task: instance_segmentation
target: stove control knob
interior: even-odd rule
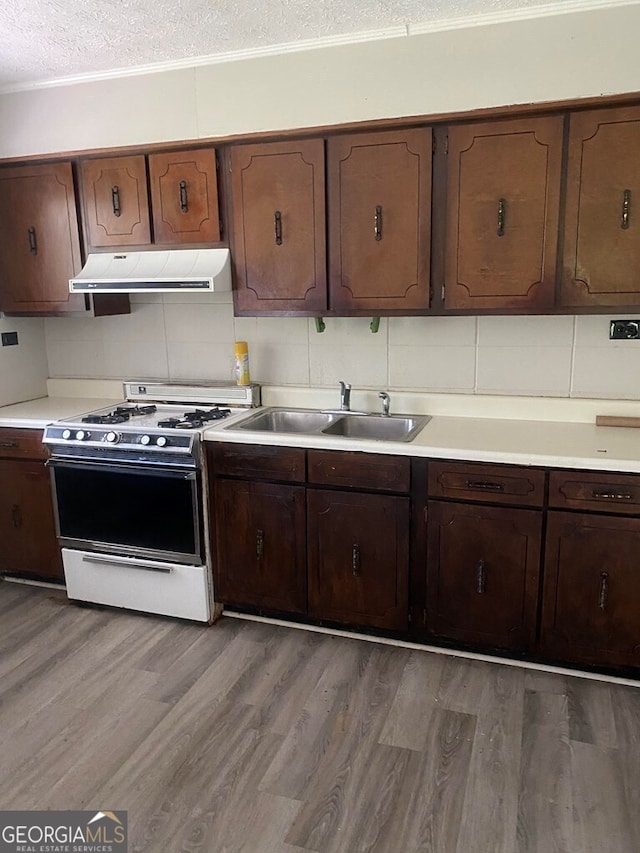
[[[163,447],[167,446],[168,442],[168,439],[164,436],[159,436],[156,441],[156,445],[159,447]]]
[[[117,433],[113,431],[108,431],[105,436],[105,440],[110,443],[116,443],[118,442],[120,437]]]
[[[146,446],[149,445],[151,440],[149,435],[145,434],[141,436],[140,441],[141,444]]]
[[[71,430],[69,429],[64,429],[62,433],[62,438],[66,440],[70,439],[72,436]]]
[[[78,430],[76,433],[76,439],[81,441],[89,439],[91,434],[89,431],[82,430]]]

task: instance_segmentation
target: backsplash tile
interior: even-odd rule
[[[131,315],[103,318],[52,318],[44,321],[49,377],[123,378],[137,376],[185,380],[233,379],[233,341],[247,339],[252,380],[268,384],[336,387],[341,379],[359,388],[510,395],[640,398],[640,341],[608,341],[609,321],[619,314],[574,316],[502,316],[404,317],[382,318],[376,335],[370,331],[371,317],[326,318],[326,331],[317,333],[313,317],[234,317],[231,294],[133,294]]]

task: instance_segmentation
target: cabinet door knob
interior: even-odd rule
[[[502,237],[504,235],[505,221],[505,213],[506,203],[505,199],[500,198],[498,202],[497,232],[498,237]]]
[[[278,245],[281,245],[283,241],[282,234],[282,215],[280,210],[276,210],[274,214],[275,243]]]
[[[188,211],[187,185],[185,180],[181,180],[179,183],[180,207],[182,212],[186,214]]]
[[[263,557],[264,549],[264,531],[258,528],[256,536],[256,555],[259,560]]]
[[[28,228],[28,235],[30,251],[31,254],[36,255],[37,253],[37,244],[36,231],[34,226]]]
[[[119,194],[119,188],[117,185],[113,185],[111,190],[112,196],[112,206],[114,215],[118,218],[121,214],[121,210]]]
[[[608,586],[609,588],[608,579],[609,577],[607,572],[601,572],[600,577],[599,602],[599,608],[603,611],[606,609],[608,600]]]
[[[630,217],[631,195],[631,190],[625,189],[623,192],[623,197],[621,221],[621,228],[626,231],[630,226]]]
[[[354,544],[352,550],[352,567],[353,577],[360,577],[360,547],[358,544]]]
[[[379,204],[375,207],[374,224],[374,234],[376,242],[382,240],[382,208]]]
[[[476,590],[478,594],[484,594],[486,586],[486,562],[482,559],[480,559],[477,564],[477,572],[476,579],[477,583]]]

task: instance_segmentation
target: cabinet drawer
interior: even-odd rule
[[[216,475],[238,476],[256,479],[266,479],[290,482],[305,482],[305,450],[297,448],[286,448],[275,446],[251,445],[216,443],[212,451]]]
[[[398,457],[338,451],[313,451],[308,452],[308,482],[315,484],[355,487],[378,491],[407,493],[410,488],[410,459],[406,457]]]
[[[530,506],[542,506],[544,501],[545,472],[541,470],[508,466],[449,462],[430,462],[428,480],[430,496],[455,498],[467,501],[480,501],[501,504],[516,504]]]
[[[12,428],[0,428],[0,457],[37,459],[48,459],[48,452],[46,446],[42,442],[43,431],[39,430]]]
[[[549,503],[550,507],[584,509],[594,511],[633,514],[640,514],[640,476],[634,475],[581,472],[554,471],[550,473],[549,490]]]

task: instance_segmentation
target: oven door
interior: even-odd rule
[[[202,564],[201,484],[198,470],[174,467],[138,465],[105,461],[81,461],[52,458],[46,463],[51,470],[57,533],[62,545],[93,551],[128,555],[188,564]]]

